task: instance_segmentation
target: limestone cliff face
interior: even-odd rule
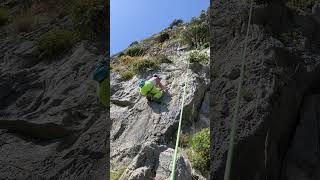
[[[104,43],[102,47],[103,42],[93,40],[89,41],[80,41],[53,59],[46,57],[39,58],[36,54],[38,47],[37,41],[41,35],[55,28],[63,28],[72,29],[72,24],[67,16],[54,17],[44,14],[35,15],[39,20],[37,25],[28,32],[16,32],[12,22],[0,27],[0,161],[0,179],[106,179],[107,175],[108,155],[106,151],[106,146],[108,138],[108,111],[99,105],[96,99],[96,84],[91,79],[92,69],[96,63],[99,56],[105,53],[100,51],[107,48]],[[1,7],[7,8],[13,19],[26,8],[30,5],[31,1],[24,1],[6,0],[0,2]]]
[[[121,53],[113,57],[111,61],[114,70],[111,75],[111,109],[110,109],[112,125],[110,138],[111,142],[111,170],[114,174],[120,171],[122,175],[120,179],[150,179],[154,178],[158,180],[169,178],[171,169],[170,168],[173,152],[182,100],[183,87],[187,76],[188,77],[186,101],[185,102],[183,124],[183,132],[192,134],[203,128],[209,127],[208,110],[208,88],[209,78],[208,73],[209,71],[207,63],[193,63],[188,69],[187,62],[187,57],[193,48],[186,45],[182,45],[178,39],[179,35],[186,23],[172,29],[168,28],[153,36],[134,45],[144,49],[145,53],[141,56],[137,57],[129,57]],[[151,77],[155,73],[161,76],[163,82],[168,88],[168,92],[164,94],[160,104],[153,102],[149,102],[146,98],[139,95],[138,86],[137,86],[139,79]],[[131,62],[140,61],[150,62],[148,60],[159,55],[167,59],[160,64],[158,68],[147,68],[142,72],[134,74],[132,78],[124,79],[123,72],[130,70],[128,69],[118,70],[121,63],[126,62],[128,57]],[[205,178],[194,172],[186,155],[182,153],[177,163],[177,179],[186,180],[191,179],[196,177],[204,179]],[[166,33],[170,37],[164,41],[159,43],[159,37]],[[200,51],[204,54],[209,54],[209,48],[205,48]],[[131,47],[123,52],[128,52]]]
[[[254,4],[253,14],[249,37],[246,61],[244,89],[240,107],[240,120],[236,136],[236,142],[232,168],[232,179],[270,179],[275,180],[310,179],[319,179],[319,125],[319,116],[320,110],[316,102],[319,94],[320,60],[320,41],[319,4],[315,1],[307,7],[296,8],[289,3],[270,1],[258,1],[260,4]],[[219,180],[223,178],[228,147],[232,114],[237,90],[240,71],[240,58],[244,43],[245,34],[248,18],[249,4],[240,1],[228,0],[223,3],[212,1],[210,12],[210,30],[211,34],[210,63],[211,82],[210,87],[210,103],[211,151],[211,179]]]

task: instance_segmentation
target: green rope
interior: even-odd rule
[[[180,135],[182,120],[183,111],[184,107],[186,91],[187,84],[188,80],[188,76],[186,76],[185,84],[184,86],[183,97],[181,106],[181,110],[180,115],[178,128],[176,141],[174,155],[173,154],[172,167],[170,180],[174,180],[175,176],[175,172],[176,164],[177,155],[179,144]],[[188,65],[187,70],[189,67],[189,63],[188,61]]]
[[[241,94],[242,86],[244,78],[245,57],[247,48],[247,42],[249,31],[251,19],[252,12],[253,0],[251,0],[250,11],[249,15],[249,19],[247,29],[245,41],[245,45],[242,54],[241,69],[240,80],[237,93],[236,101],[233,119],[232,120],[232,125],[231,129],[229,146],[228,155],[227,159],[225,172],[224,176],[224,180],[229,180],[230,178],[230,173],[232,160],[234,145],[235,134],[239,117],[239,109]]]

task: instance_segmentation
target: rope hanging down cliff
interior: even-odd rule
[[[185,81],[183,94],[181,108],[179,122],[177,134],[176,140],[175,149],[172,162],[172,166],[170,180],[174,180],[175,179],[175,175],[176,163],[177,155],[179,144],[180,135],[182,120],[182,118],[184,107],[186,92],[188,79],[188,75],[185,76]],[[189,60],[188,62],[186,71],[186,75],[188,73],[189,65]],[[179,51],[180,47],[180,42],[178,47],[177,51]]]
[[[244,48],[242,52],[241,69],[240,79],[237,94],[235,108],[233,117],[232,121],[232,125],[231,129],[229,146],[225,172],[224,176],[224,180],[229,180],[230,178],[230,171],[232,162],[232,158],[234,146],[235,133],[236,131],[237,125],[239,118],[239,107],[241,95],[242,86],[244,78],[245,56],[246,56],[247,44],[249,31],[251,19],[252,14],[253,0],[251,0],[250,8],[249,17],[246,35],[245,39],[245,43]]]

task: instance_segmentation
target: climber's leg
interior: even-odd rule
[[[109,78],[105,78],[99,85],[99,88],[97,90],[99,100],[103,105],[107,107],[109,104],[109,98],[110,96],[109,91],[110,87]]]
[[[154,93],[153,97],[154,99],[159,100],[160,100],[161,96],[162,98],[163,92],[156,88],[154,88],[154,90],[153,95]]]

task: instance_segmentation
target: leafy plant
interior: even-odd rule
[[[173,22],[169,25],[169,28],[173,29],[172,28],[180,25],[184,22],[183,21],[182,19],[174,19]]]
[[[125,53],[124,52],[120,52],[118,55],[118,57],[121,57],[125,55]]]
[[[189,143],[190,148],[188,152],[189,157],[194,167],[202,172],[209,170],[210,164],[210,132],[208,128],[204,128],[199,132],[193,135]]]
[[[139,43],[138,41],[134,41],[128,46],[130,47],[136,45],[140,44]]]
[[[287,46],[295,46],[300,49],[304,49],[304,42],[305,38],[300,34],[297,32],[288,32],[280,34],[279,39],[281,41]]]
[[[110,180],[119,180],[123,173],[125,172],[126,168],[121,168],[115,171],[113,171],[111,170],[110,176]]]
[[[0,26],[6,25],[9,21],[9,13],[7,9],[1,8],[0,9]]]
[[[128,80],[132,78],[136,73],[134,71],[130,70],[128,71],[120,71],[120,75],[123,80]]]
[[[137,61],[132,64],[133,70],[138,73],[143,72],[145,72],[149,70],[150,69],[158,69],[159,67],[159,63],[151,59],[145,59],[141,61]]]
[[[71,19],[75,25],[77,30],[81,36],[86,38],[94,36],[94,34],[98,31],[100,31],[100,27],[99,23],[101,18],[103,15],[104,1],[100,0],[78,0],[76,1],[75,1],[73,6],[72,8]]]
[[[317,1],[313,0],[288,0],[287,2],[287,6],[293,9],[297,9],[305,11],[312,8],[312,7],[315,3]]]
[[[169,33],[165,32],[163,33],[161,33],[158,39],[158,42],[162,43],[170,39],[170,37]]]
[[[205,53],[203,53],[197,50],[194,50],[190,52],[189,53],[187,57],[187,60],[191,63],[200,63],[207,64],[209,59],[209,56]]]
[[[145,55],[143,54],[145,53],[143,48],[138,45],[135,45],[127,49],[126,54],[132,57],[139,56]]]
[[[44,34],[39,38],[38,43],[38,49],[41,54],[45,56],[49,56],[50,57],[55,56],[63,52],[72,47],[76,40],[76,36],[75,36],[74,32],[68,30],[60,29],[54,29]]]
[[[199,19],[201,18],[193,18],[190,23],[186,28],[186,29],[182,31],[181,36],[182,41],[185,43],[189,44],[190,46],[198,48],[202,46],[202,44],[209,42],[209,27],[207,21],[203,21]]]

